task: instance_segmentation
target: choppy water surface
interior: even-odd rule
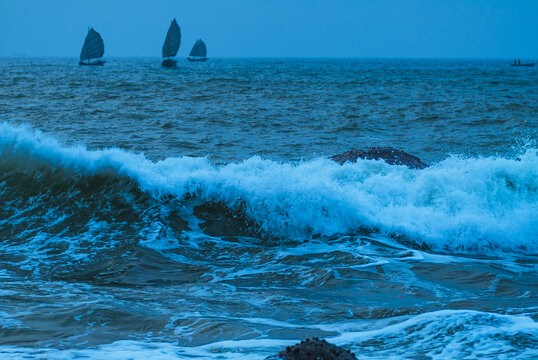
[[[127,358],[262,359],[307,336],[318,336],[350,349],[361,359],[483,358],[530,359],[538,357],[538,160],[535,141],[537,133],[538,69],[512,68],[502,61],[320,60],[212,60],[204,64],[183,64],[174,70],[160,68],[158,59],[114,59],[101,68],[81,68],[71,59],[1,59],[0,70],[0,355],[6,359]],[[350,149],[389,144],[418,156],[432,166],[420,171],[370,160],[339,166],[325,156]]]

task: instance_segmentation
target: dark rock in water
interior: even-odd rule
[[[350,351],[314,337],[300,342],[299,344],[289,347],[282,351],[276,356],[268,358],[267,360],[276,360],[280,359],[285,360],[357,360],[355,356]]]
[[[378,160],[382,159],[387,163],[391,165],[405,165],[411,169],[422,169],[427,167],[428,165],[422,162],[419,158],[397,149],[390,147],[375,147],[368,150],[361,150],[353,149],[337,155],[333,155],[330,159],[343,165],[346,162],[356,162],[358,158]]]

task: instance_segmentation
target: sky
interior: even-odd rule
[[[209,57],[342,57],[365,58],[538,58],[538,0],[274,0],[146,0],[0,0],[0,56],[78,57],[89,25],[101,33],[105,44],[105,57],[118,57],[159,56],[166,32],[172,18],[176,18],[182,30],[182,42],[178,56],[185,57],[197,38],[202,38],[207,44]]]

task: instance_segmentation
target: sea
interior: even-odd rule
[[[0,359],[153,359],[262,360],[308,337],[318,337],[352,351],[358,359],[537,359],[538,347],[538,68],[511,67],[508,60],[402,59],[216,59],[194,64],[180,58],[176,69],[161,68],[159,58],[108,58],[104,67],[79,66],[76,58],[1,58],[0,63]],[[346,151],[389,145],[418,157],[430,166],[419,171],[377,159],[337,164],[329,156]]]

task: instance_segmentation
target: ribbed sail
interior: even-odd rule
[[[102,57],[104,53],[104,44],[102,39],[99,33],[92,28],[90,28],[87,35],[83,46],[80,55],[80,61],[85,60]]]
[[[189,55],[189,56],[194,57],[206,57],[207,51],[205,43],[200,39],[196,41]]]
[[[174,18],[168,30],[162,49],[162,57],[172,57],[176,55],[178,51],[180,45],[181,39],[181,32],[180,28],[175,19]]]

